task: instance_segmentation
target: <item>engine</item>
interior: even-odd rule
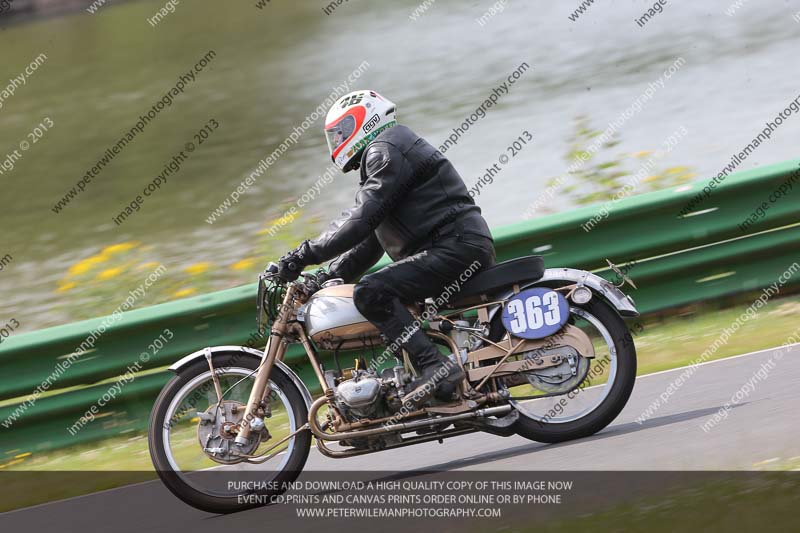
[[[330,280],[310,298],[298,316],[305,324],[306,332],[318,347],[327,350],[339,350],[362,349],[366,346],[380,345],[383,341],[377,328],[361,315],[353,303],[354,284],[344,284],[339,280]],[[356,368],[338,372],[331,370],[325,372],[325,379],[330,388],[334,390],[334,397],[338,409],[345,418],[351,422],[367,418],[374,419],[392,416],[401,409],[404,389],[413,377],[402,366],[381,370],[380,375],[372,369]],[[451,323],[432,323],[432,327],[452,338],[462,360],[466,360],[466,353],[474,347],[470,337],[471,322],[458,320]]]
[[[380,376],[373,370],[354,370],[344,372],[352,377],[348,379],[343,379],[331,371],[326,372],[326,378],[335,391],[335,398],[336,404],[343,416],[350,421],[355,421],[366,418],[375,419],[391,416],[400,410],[403,387],[412,380],[411,375],[401,366],[383,370]]]

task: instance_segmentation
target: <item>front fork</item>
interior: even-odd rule
[[[282,361],[288,344],[285,337],[288,330],[288,324],[289,318],[294,311],[294,302],[295,292],[294,285],[289,285],[277,317],[272,326],[269,339],[255,377],[255,381],[248,400],[246,413],[240,425],[239,431],[235,439],[236,446],[246,447],[250,442],[250,434],[253,429],[252,424],[254,420],[262,421],[259,412],[262,408],[262,404],[266,396],[269,377],[275,361]]]

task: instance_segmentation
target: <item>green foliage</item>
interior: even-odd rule
[[[654,151],[642,151],[631,154],[614,154],[610,152],[622,142],[615,134],[602,139],[603,131],[592,128],[589,118],[585,116],[579,116],[574,119],[574,131],[568,140],[568,149],[563,157],[572,169],[570,176],[560,190],[569,197],[572,202],[578,205],[583,205],[610,200],[622,191],[626,184],[637,182],[633,192],[637,194],[670,187],[691,181],[697,175],[686,166],[673,166],[651,173],[643,179],[634,181],[635,176],[642,168],[646,168],[659,157]],[[553,178],[548,182],[548,186],[555,183],[558,178]]]
[[[306,215],[301,211],[290,207],[296,205],[288,200],[275,208],[273,212],[282,214],[270,220],[253,237],[252,251],[244,257],[224,261],[200,260],[186,264],[173,265],[168,261],[162,262],[155,248],[136,241],[122,242],[105,247],[98,253],[81,259],[72,265],[59,281],[56,289],[58,306],[74,320],[90,318],[111,313],[135,289],[141,285],[147,277],[159,269],[157,279],[135,303],[134,308],[142,307],[198,295],[255,281],[257,275],[269,261],[274,261],[319,229],[320,219],[315,215]]]

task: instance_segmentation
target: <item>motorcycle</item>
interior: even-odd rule
[[[503,436],[519,435],[538,442],[554,443],[590,436],[607,426],[623,409],[632,391],[636,373],[636,350],[623,318],[638,316],[634,301],[620,289],[629,278],[609,261],[622,282],[615,284],[589,272],[567,268],[546,269],[539,255],[506,261],[475,273],[452,295],[409,305],[416,323],[449,357],[449,364],[462,366],[466,377],[450,398],[435,397],[415,408],[406,397],[418,372],[398,342],[387,345],[376,328],[359,313],[353,302],[353,286],[337,278],[320,284],[315,273],[303,273],[299,280],[288,284],[277,278],[277,265],[271,263],[259,278],[258,311],[260,325],[268,325],[269,337],[264,351],[242,346],[212,346],[186,356],[169,367],[176,375],[164,386],[152,410],[149,432],[150,455],[159,477],[178,498],[201,510],[224,514],[275,501],[300,476],[313,443],[325,457],[344,458],[480,432]],[[284,361],[288,345],[301,344],[321,391],[315,400],[306,385]],[[340,363],[342,352],[355,352],[354,366],[343,368]],[[332,364],[324,365],[319,351],[332,352]]]

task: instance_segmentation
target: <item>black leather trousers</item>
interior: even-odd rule
[[[478,271],[495,265],[495,252],[491,239],[475,234],[452,233],[448,235],[439,236],[425,249],[409,257],[391,264],[374,273],[364,276],[354,289],[354,302],[359,312],[379,329],[386,339],[388,345],[394,344],[405,348],[409,354],[413,365],[419,370],[441,364],[441,357],[437,348],[415,323],[413,317],[402,303],[423,302],[428,297],[436,299],[447,294],[444,288],[456,282],[461,284]]]

